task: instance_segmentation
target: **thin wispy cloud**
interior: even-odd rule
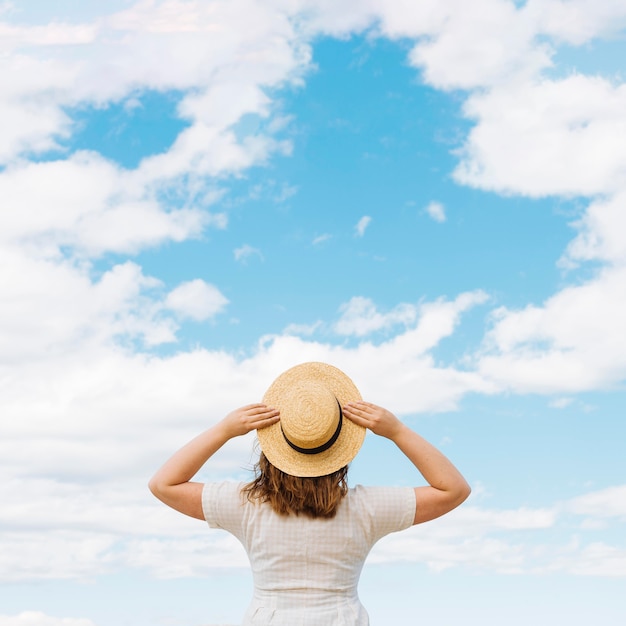
[[[355,237],[363,237],[367,228],[373,219],[369,216],[363,216],[358,222],[355,227]]]
[[[322,321],[317,321],[311,324],[289,324],[284,330],[284,334],[288,335],[293,334],[301,336],[311,336],[317,332],[323,325]]]
[[[549,402],[549,407],[559,409],[564,409],[572,404],[573,400],[572,398],[564,397],[560,397],[553,400]]]
[[[234,257],[236,261],[246,265],[249,259],[255,257],[263,261],[263,255],[261,251],[257,248],[251,246],[247,244],[243,244],[243,245],[233,251]]]
[[[275,202],[281,203],[285,202],[289,199],[296,195],[298,191],[298,186],[285,184],[280,189],[274,197]]]
[[[324,243],[332,239],[332,235],[328,233],[323,234],[315,237],[312,241],[312,245],[319,245]]]

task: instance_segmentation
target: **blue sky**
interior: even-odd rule
[[[626,89],[624,77],[626,10],[611,1],[440,2],[292,2],[156,0],[147,2],[76,3],[0,2],[0,267],[0,463],[6,480],[0,489],[0,626],[215,626],[239,622],[252,587],[244,553],[235,540],[167,510],[144,487],[153,470],[178,446],[237,406],[258,400],[277,374],[300,361],[323,360],[345,369],[365,397],[392,410],[454,460],[474,487],[470,500],[446,518],[388,537],[375,547],[362,575],[360,594],[374,624],[486,624],[624,624],[626,481],[624,405],[626,285]],[[390,443],[370,435],[350,471],[351,483],[413,485],[423,481]],[[201,472],[201,479],[244,479],[254,454],[251,437],[230,442]]]

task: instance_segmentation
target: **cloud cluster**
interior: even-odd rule
[[[164,579],[205,576],[215,569],[248,567],[248,560],[242,547],[233,537],[220,531],[210,531],[203,522],[184,518],[152,501],[145,501],[130,488],[123,494],[127,502],[123,508],[103,489],[73,501],[59,494],[57,487],[52,494],[37,503],[37,510],[51,511],[52,520],[38,520],[33,526],[47,529],[45,535],[33,535],[22,529],[5,532],[0,544],[0,578],[5,581],[27,581],[47,579],[82,579],[127,568],[145,571]],[[559,571],[590,576],[623,576],[626,572],[626,549],[619,540],[612,544],[598,537],[609,528],[616,528],[624,518],[623,501],[624,484],[580,496],[545,508],[491,509],[470,502],[433,524],[418,525],[407,531],[390,535],[377,544],[370,557],[372,563],[420,562],[437,571],[457,567],[501,573],[543,573]],[[595,505],[608,507],[608,513]],[[3,526],[8,521],[3,513]]]
[[[7,53],[0,68],[4,78],[3,106],[22,112],[34,107],[39,124],[10,122],[2,136],[6,167],[0,174],[0,193],[8,206],[0,218],[3,265],[16,268],[2,285],[11,305],[2,309],[8,342],[48,346],[52,345],[40,333],[48,328],[58,346],[95,333],[84,320],[98,320],[99,342],[121,337],[141,340],[146,346],[174,341],[179,319],[205,320],[228,304],[218,288],[192,278],[164,295],[162,285],[129,261],[98,276],[88,262],[107,253],[133,254],[144,248],[201,236],[206,227],[226,227],[226,216],[207,211],[213,195],[192,194],[193,202],[173,207],[164,201],[163,191],[182,185],[188,190],[265,160],[275,150],[289,149],[273,136],[271,88],[300,81],[310,62],[309,38],[320,32],[337,34],[371,28],[380,36],[415,39],[410,61],[422,71],[424,80],[439,88],[468,89],[465,112],[475,123],[464,143],[455,177],[465,184],[503,192],[533,195],[597,195],[576,224],[579,233],[563,256],[568,264],[599,260],[607,265],[585,284],[568,287],[545,302],[519,311],[498,309],[475,370],[498,386],[522,390],[568,392],[610,384],[624,376],[620,345],[611,350],[616,321],[625,313],[621,269],[625,247],[622,232],[626,153],[620,139],[624,125],[624,86],[591,76],[548,78],[541,72],[550,66],[550,49],[562,41],[577,45],[614,31],[625,18],[618,2],[568,3],[547,0],[519,6],[500,0],[481,0],[482,10],[458,1],[420,3],[409,7],[403,2],[356,2],[342,9],[327,3],[259,4],[250,0],[232,3],[164,2],[139,3],[84,25],[57,21],[48,25],[5,24]],[[146,157],[135,170],[129,171],[95,153],[81,152],[35,163],[21,157],[51,149],[72,132],[71,106],[98,106],[139,96],[143,90],[180,90],[179,115],[190,123],[164,153]],[[361,337],[396,323],[406,324],[414,313],[404,306],[383,317],[369,304],[354,298],[335,327],[336,332]],[[265,120],[257,132],[239,137],[234,125],[246,114]],[[591,328],[596,311],[584,306],[589,296],[598,296],[604,323]],[[26,310],[47,311],[46,323],[28,325]],[[241,262],[260,252],[246,244],[233,252]],[[70,301],[86,308],[76,320],[65,316]],[[446,213],[431,204],[430,215],[441,222]],[[355,231],[362,236],[370,221],[363,217]],[[246,15],[236,29],[228,28],[235,16]],[[59,285],[53,292],[44,284]]]
[[[270,101],[262,90],[298,78],[309,57],[308,46],[298,40],[294,26],[280,7],[247,0],[208,3],[169,1],[139,2],[120,12],[100,16],[91,23],[69,24],[56,20],[46,25],[4,24],[6,56],[1,67],[5,131],[1,133],[0,154],[6,163],[21,154],[51,150],[71,129],[71,120],[64,110],[79,105],[101,106],[130,98],[143,90],[176,90],[185,93],[179,105],[179,115],[191,122],[168,152],[145,163],[142,172],[148,180],[192,173],[215,174],[248,166],[278,146],[269,135],[250,136],[240,144],[231,127],[244,113],[268,117]],[[32,113],[29,119],[16,118]],[[40,102],[45,93],[45,106]]]
[[[504,574],[562,572],[579,575],[621,577],[626,573],[626,548],[622,545],[611,545],[597,538],[598,521],[613,517],[618,519],[623,513],[622,499],[625,486],[616,486],[558,503],[549,508],[500,510],[488,509],[469,504],[454,511],[434,524],[418,525],[404,533],[393,534],[383,539],[373,550],[371,557],[374,562],[397,560],[426,563],[429,567],[437,571],[453,567],[466,567],[472,571],[486,570]],[[604,516],[602,506],[608,507],[610,513]],[[587,516],[581,522],[580,516]]]
[[[465,294],[453,302],[424,303],[417,314],[417,323],[382,344],[361,343],[355,347],[339,347],[288,336],[265,337],[252,356],[242,359],[226,353],[203,349],[162,357],[130,353],[115,343],[100,343],[93,336],[87,344],[78,337],[47,359],[25,358],[19,352],[10,368],[2,366],[1,413],[12,417],[1,425],[0,452],[3,467],[13,478],[0,485],[2,539],[0,549],[0,577],[5,580],[29,580],[43,578],[80,578],[130,567],[144,568],[164,577],[195,574],[226,562],[222,550],[228,550],[228,563],[245,563],[245,555],[233,556],[233,546],[199,535],[198,521],[182,519],[153,500],[145,486],[150,475],[176,447],[232,410],[236,397],[240,404],[258,400],[273,378],[293,364],[293,359],[329,361],[348,371],[360,387],[382,404],[392,402],[399,414],[450,409],[470,390],[490,392],[479,376],[450,367],[436,367],[430,351],[453,330],[462,311],[484,300],[478,294]],[[212,478],[242,476],[242,460],[253,458],[251,437],[234,440],[212,459]],[[374,360],[389,373],[391,384],[381,381],[369,365]],[[191,556],[181,563],[172,557],[183,552]],[[418,380],[424,392],[413,393]]]
[[[626,316],[626,294],[624,290],[624,201],[626,189],[626,154],[621,138],[626,128],[625,85],[618,81],[576,73],[563,77],[549,77],[553,53],[561,42],[577,45],[618,32],[626,23],[626,10],[616,2],[564,2],[545,0],[518,5],[497,0],[486,0],[479,5],[463,3],[420,3],[421,8],[411,12],[415,21],[394,2],[381,15],[381,30],[389,36],[420,36],[409,58],[422,72],[425,81],[438,88],[467,90],[463,113],[474,123],[459,152],[460,161],[453,175],[459,183],[501,193],[537,197],[582,197],[592,199],[584,214],[572,225],[579,231],[563,255],[562,264],[571,270],[587,261],[600,262],[600,267],[585,282],[576,281],[539,304],[530,304],[518,311],[502,307],[494,311],[482,350],[476,356],[476,370],[499,387],[519,392],[566,393],[609,387],[624,379],[626,368],[620,320]]]
[[[474,124],[458,150],[459,161],[453,175],[459,183],[495,192],[533,197],[584,197],[590,204],[573,225],[578,233],[563,254],[562,264],[571,270],[587,261],[601,262],[600,268],[582,283],[576,279],[542,303],[532,304],[518,311],[500,307],[491,317],[492,327],[476,360],[476,370],[501,388],[522,392],[567,393],[610,386],[624,378],[626,364],[620,321],[626,313],[624,293],[626,158],[623,138],[626,127],[625,86],[618,76],[611,79],[573,71],[566,75],[553,62],[560,45],[580,46],[605,37],[615,37],[626,25],[626,8],[614,0],[589,1],[533,0],[521,4],[502,0],[482,0],[471,3],[455,0],[408,3],[399,0],[371,1],[336,7],[324,2],[310,8],[310,28],[338,37],[370,28],[373,35],[414,42],[408,58],[426,83],[438,89],[461,90],[465,95],[464,114]],[[379,329],[373,313],[363,310],[358,319],[369,319],[371,330]],[[431,217],[441,221],[446,214],[431,204]]]

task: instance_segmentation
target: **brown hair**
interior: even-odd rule
[[[329,475],[317,477],[299,477],[286,474],[270,463],[261,451],[258,463],[255,466],[255,479],[243,487],[242,492],[250,502],[256,500],[269,503],[273,510],[280,515],[301,514],[313,518],[333,518],[342,499],[347,494],[347,465]]]

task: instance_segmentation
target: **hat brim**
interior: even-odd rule
[[[342,468],[352,461],[363,444],[366,432],[365,428],[356,424],[344,417],[338,438],[330,448],[316,454],[303,454],[293,449],[285,439],[279,422],[257,431],[260,447],[270,463],[287,474],[303,477],[312,477],[328,475]],[[305,380],[316,380],[327,386],[342,406],[349,402],[361,400],[361,395],[352,380],[338,368],[321,362],[308,362],[293,367],[281,374],[271,385],[263,397],[264,403],[279,410],[286,410],[286,390],[296,383]]]

